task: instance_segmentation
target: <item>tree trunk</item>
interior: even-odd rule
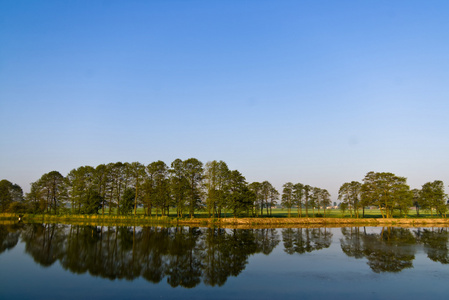
[[[137,206],[138,189],[138,182],[136,182],[136,186],[135,201],[134,216],[136,216]]]
[[[267,197],[265,200],[266,208],[266,213],[268,217],[269,214],[268,201]]]
[[[305,208],[306,210],[306,218],[308,218],[308,199],[306,198]]]

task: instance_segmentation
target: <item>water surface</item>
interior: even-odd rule
[[[74,299],[86,298],[91,299],[153,299],[157,298],[210,299],[271,299],[276,296],[285,299],[312,299],[328,297],[335,299],[391,299],[431,297],[435,299],[447,299],[449,273],[448,228],[347,227],[343,228],[228,229],[184,227],[109,227],[51,224],[16,224],[11,225],[0,225],[0,299],[49,299],[53,298]]]

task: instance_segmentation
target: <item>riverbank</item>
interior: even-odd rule
[[[357,218],[290,218],[285,217],[277,218],[222,218],[218,219],[208,218],[183,218],[181,219],[169,217],[149,217],[141,215],[135,216],[112,216],[90,215],[35,215],[27,214],[23,215],[13,214],[0,214],[0,220],[11,220],[19,221],[19,216],[21,221],[28,222],[56,223],[69,224],[111,225],[166,225],[175,226],[179,225],[194,226],[241,228],[278,227],[305,226],[331,226],[340,227],[349,225],[354,226],[420,226],[445,225],[449,226],[449,219],[441,218]]]

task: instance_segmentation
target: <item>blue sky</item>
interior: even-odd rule
[[[0,1],[0,176],[22,186],[25,190],[44,173],[58,169],[64,176],[72,169],[80,166],[122,161],[148,163],[161,159],[169,165],[174,159],[195,157],[202,161],[223,160],[232,168],[241,171],[250,182],[268,180],[279,188],[287,181],[300,182],[328,189],[335,200],[341,183],[362,179],[368,171],[388,172],[407,177],[412,188],[437,179],[449,184],[449,1],[187,1]]]

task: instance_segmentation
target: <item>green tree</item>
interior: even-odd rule
[[[189,209],[189,213],[191,218],[193,218],[195,209],[198,207],[201,201],[201,189],[203,181],[203,164],[198,160],[194,158],[191,158],[184,161],[183,162],[185,173],[185,178],[187,179],[189,186],[187,193],[187,198]]]
[[[19,185],[11,183],[11,182],[5,179],[0,181],[0,212],[4,212],[9,211],[12,206],[10,205],[18,204],[22,204],[24,199],[23,197],[23,193],[22,189]]]
[[[121,162],[117,162],[109,165],[110,171],[109,173],[110,177],[111,187],[110,185],[111,196],[109,208],[109,214],[111,214],[111,207],[114,206],[118,207],[116,212],[118,216],[122,210],[120,208],[123,192],[126,188],[127,182],[126,173],[127,173],[126,169],[126,165]],[[126,212],[126,207],[125,210]]]
[[[131,175],[133,182],[135,190],[134,216],[137,212],[138,200],[140,198],[141,186],[145,180],[146,176],[145,166],[138,162],[134,162],[130,164]]]
[[[416,214],[419,218],[419,210],[421,206],[420,201],[420,197],[421,191],[418,189],[412,189],[413,199],[413,207],[414,205],[416,210]]]
[[[344,202],[343,202],[341,203],[340,203],[339,207],[341,211],[342,215],[343,218],[345,214],[345,213],[348,208],[348,203]]]
[[[302,211],[304,192],[304,185],[300,183],[297,183],[293,185],[293,205],[296,205],[297,207],[297,217],[302,217]]]
[[[323,206],[324,213],[324,217],[326,217],[326,207],[330,205],[331,204],[330,193],[325,189],[320,189],[319,199],[319,205],[322,206]]]
[[[347,182],[345,183],[340,187],[339,192],[338,199],[344,203],[347,203],[347,206],[350,211],[351,216],[352,218],[352,213],[354,210],[354,214],[356,218],[359,218],[359,213],[361,198],[361,191],[362,185],[360,182],[354,181],[350,181],[352,182]]]
[[[260,182],[252,182],[252,183],[248,185],[249,189],[253,192],[255,196],[253,199],[254,201],[252,206],[253,212],[253,216],[256,216],[256,218],[259,214],[259,209],[263,200],[262,193],[262,186]]]
[[[85,210],[81,207],[83,203],[87,203],[88,192],[94,185],[94,178],[95,168],[88,166],[83,166],[76,169],[71,170],[67,176],[68,190],[70,198],[72,214],[77,210],[78,214]]]
[[[31,183],[31,185],[30,192],[26,194],[25,199],[25,200],[27,204],[28,211],[31,213],[42,213],[44,210],[43,190],[41,189],[39,181]]]
[[[392,173],[381,172],[372,172],[372,171],[367,173],[363,181],[362,188],[362,199],[363,197],[365,202],[379,207],[383,218],[391,218],[393,215],[393,211],[399,207],[397,206],[403,205],[400,201],[410,201],[410,197],[403,197],[405,191],[409,190],[409,187],[406,183],[406,178],[397,176]]]
[[[401,216],[407,216],[410,208],[413,204],[413,193],[410,189],[408,185],[402,184],[397,187],[395,191],[396,204],[395,209],[399,210],[400,217]]]
[[[169,173],[168,166],[162,161],[157,161],[152,163],[147,166],[148,178],[148,182],[149,186],[146,188],[150,190],[149,200],[150,198],[151,205],[156,207],[156,214],[157,216],[160,208],[163,217],[166,213],[168,214],[170,203],[171,205],[170,184]]]
[[[288,216],[290,219],[291,215],[291,209],[293,205],[293,184],[290,182],[288,182],[283,185],[282,201],[282,205],[288,209]]]
[[[209,216],[216,214],[219,218],[221,214],[221,210],[227,206],[229,191],[229,183],[230,171],[226,163],[222,161],[217,161],[215,160],[210,162],[206,163],[204,171],[204,180],[206,191],[206,204]]]
[[[229,196],[228,207],[232,212],[234,217],[236,217],[243,212],[247,212],[248,216],[250,211],[255,200],[256,196],[248,187],[246,181],[245,177],[237,170],[230,171],[229,184]]]
[[[269,213],[270,201],[271,194],[273,191],[273,187],[270,182],[266,181],[263,181],[261,184],[261,194],[262,198],[261,207],[261,214],[263,217],[263,206],[265,206],[267,215],[269,215]]]
[[[439,180],[434,181],[425,183],[422,187],[420,195],[420,201],[422,205],[422,208],[426,209],[431,211],[431,215],[432,217],[434,208],[438,214],[446,216],[447,206],[447,200],[448,196],[444,192],[444,186],[443,182]]]
[[[270,208],[270,216],[272,216],[272,206],[273,208],[276,204],[280,194],[279,193],[276,189],[277,188],[271,187],[269,196],[270,202],[269,204]]]
[[[99,193],[93,185],[92,187],[88,188],[87,192],[85,197],[83,197],[81,205],[81,213],[86,214],[98,214],[98,212],[102,207],[103,201],[104,203],[103,199]]]
[[[304,203],[306,211],[306,215],[307,219],[309,217],[308,210],[310,203],[309,205],[309,200],[311,196],[310,192],[311,194],[312,187],[308,185],[304,185],[304,195],[305,203]]]
[[[52,209],[55,214],[68,198],[67,187],[67,181],[65,177],[61,175],[58,171],[53,171],[43,175],[33,186],[39,190],[35,192],[42,198],[39,199],[40,205],[41,210],[51,214]]]
[[[316,187],[312,187],[311,192],[310,201],[309,199],[309,204],[313,211],[312,216],[315,217],[315,207],[319,207],[320,197],[320,188]]]
[[[105,206],[107,194],[108,184],[109,184],[108,179],[108,174],[109,170],[108,166],[104,164],[100,164],[95,168],[94,177],[94,183],[97,188],[98,193],[102,200],[102,215],[104,215],[105,210]]]
[[[184,211],[187,206],[186,197],[187,199],[187,192],[189,189],[189,183],[185,175],[184,165],[181,159],[175,159],[171,164],[171,169],[169,170],[170,180],[170,189],[173,200],[177,210],[177,218],[182,217]]]
[[[128,215],[132,210],[134,206],[135,202],[135,189],[133,188],[126,188],[123,194],[122,201],[122,202],[119,208],[120,212],[120,214],[124,215]]]
[[[112,208],[116,206],[115,203],[114,199],[115,199],[114,195],[116,194],[116,176],[117,172],[116,170],[115,163],[110,163],[106,165],[105,174],[106,176],[105,181],[106,183],[105,188],[105,202],[107,203],[108,209],[108,214],[111,215],[112,213]]]

